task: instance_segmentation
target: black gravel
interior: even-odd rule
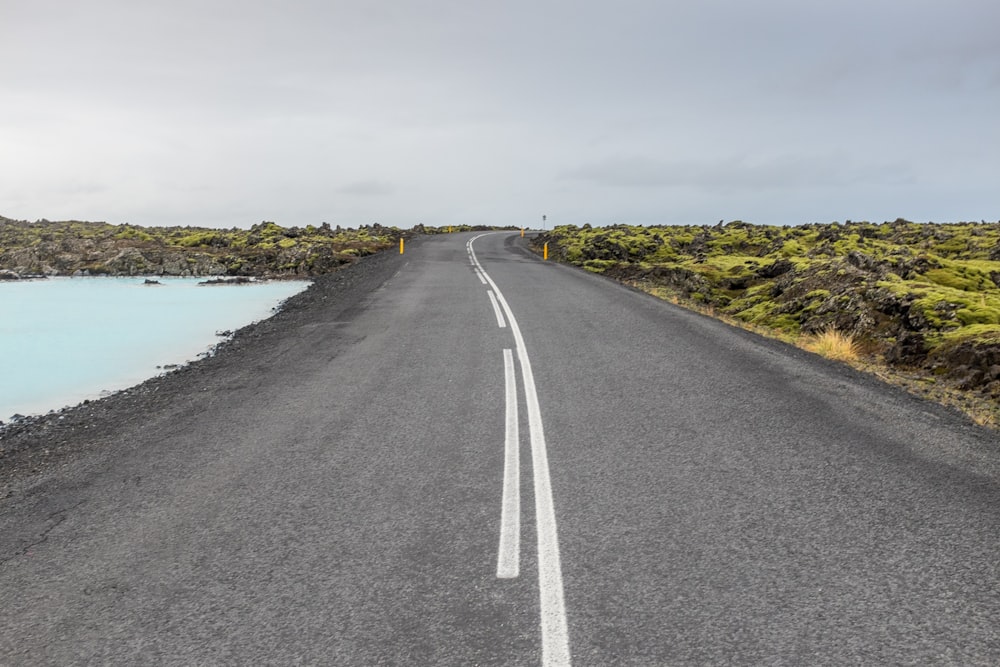
[[[130,427],[148,420],[159,411],[166,410],[181,397],[187,398],[205,384],[224,384],[234,370],[270,357],[277,343],[285,333],[317,319],[341,318],[358,305],[364,297],[393,274],[402,262],[399,254],[384,252],[360,260],[334,273],[319,277],[304,291],[287,299],[272,317],[242,328],[217,346],[212,354],[109,396],[36,416],[13,419],[0,425],[0,499],[11,496],[11,486],[17,481],[46,472],[55,466],[67,464],[69,458],[100,448]]]

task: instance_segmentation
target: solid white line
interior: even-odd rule
[[[486,280],[478,268],[475,268],[475,273],[483,285],[487,284]]]
[[[493,292],[488,290],[487,293],[490,299],[497,320],[498,328],[505,328],[506,324],[504,320],[503,315],[497,301],[497,299]]]
[[[505,453],[501,527],[498,555],[497,578],[517,578],[519,573],[520,504],[519,485],[519,432],[516,382],[512,350],[504,349],[506,416],[505,439]]]
[[[571,664],[556,523],[543,426],[529,356],[518,324],[506,300],[494,281],[483,268],[472,250],[472,261],[483,273],[494,292],[506,315],[515,341],[521,368],[528,418],[532,457],[536,519],[542,643],[542,662],[546,667],[567,666]],[[467,242],[471,252],[473,242],[486,234],[481,234]]]

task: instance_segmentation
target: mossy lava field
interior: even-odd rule
[[[910,389],[917,388],[921,393],[963,395],[954,403],[974,414],[981,423],[995,424],[997,400],[1000,396],[1000,222],[937,224],[898,220],[884,223],[854,222],[804,225],[791,227],[756,225],[738,221],[712,226],[560,226],[534,240],[538,248],[548,242],[550,257],[614,278],[653,294],[755,330],[800,344],[834,332],[846,339],[862,365],[895,373]]]

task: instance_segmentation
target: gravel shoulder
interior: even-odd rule
[[[391,277],[401,264],[400,254],[384,252],[360,260],[336,272],[316,278],[310,287],[287,300],[274,316],[241,329],[217,347],[214,354],[98,400],[5,424],[0,429],[0,506],[22,492],[45,485],[45,481],[85,458],[114,456],[114,447],[126,445],[122,440],[131,429],[185,409],[200,401],[210,402],[212,394],[238,382],[238,378],[272,359],[285,336],[316,321],[347,318],[374,289]]]

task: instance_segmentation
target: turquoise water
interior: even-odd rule
[[[236,286],[198,286],[200,279],[158,278],[162,285],[144,285],[144,278],[52,278],[45,280],[0,282],[0,421],[16,414],[40,414],[131,386],[164,371],[161,367],[192,361],[222,340],[216,332],[235,329],[270,316],[281,301],[306,288],[308,281],[278,281]]]

